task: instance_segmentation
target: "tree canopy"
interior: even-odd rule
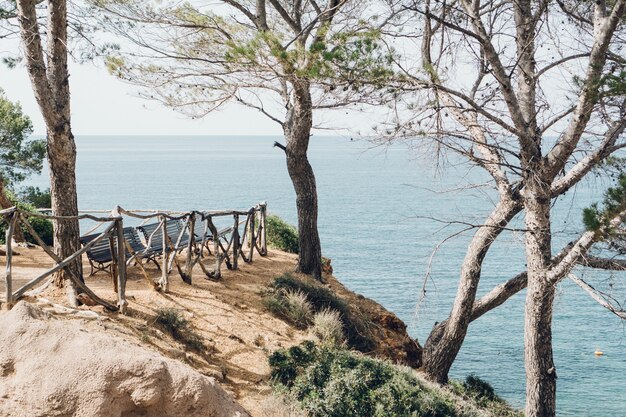
[[[0,177],[7,185],[24,180],[29,174],[41,172],[46,150],[45,141],[29,139],[33,129],[32,123],[29,117],[24,114],[19,103],[13,103],[6,96],[4,91],[0,89]]]

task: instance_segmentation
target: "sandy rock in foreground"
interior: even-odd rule
[[[211,378],[207,377],[180,363],[163,357],[111,335],[86,331],[77,320],[51,320],[38,308],[26,302],[20,302],[9,312],[0,314],[0,416],[56,416],[129,417],[133,416],[152,417],[248,417],[247,413]]]

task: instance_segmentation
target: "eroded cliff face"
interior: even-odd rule
[[[418,342],[409,336],[406,324],[393,314],[376,302],[361,295],[350,291],[333,276],[324,276],[331,290],[354,308],[358,309],[372,324],[370,330],[376,345],[374,350],[366,353],[376,357],[388,359],[395,363],[406,365],[416,369],[421,366],[422,348]]]
[[[93,417],[118,416],[173,417],[247,417],[248,413],[227,394],[214,379],[203,375],[181,362],[167,358],[136,344],[132,343],[105,329],[99,330],[94,322],[87,326],[82,320],[53,318],[31,303],[19,302],[11,311],[0,314],[0,332],[2,339],[0,346],[0,416],[89,416]]]

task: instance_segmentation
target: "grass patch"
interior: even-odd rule
[[[325,309],[313,315],[313,323],[310,329],[310,332],[316,340],[317,340],[323,345],[334,346],[338,346],[342,345],[345,339],[343,329],[344,326],[339,313],[335,310],[329,309]]]
[[[199,335],[193,331],[189,324],[189,321],[182,316],[178,310],[171,308],[163,308],[157,310],[157,314],[154,320],[154,324],[155,324],[170,335],[176,340],[182,343],[189,348],[195,351],[200,352],[204,351],[205,347]]]
[[[348,346],[363,352],[370,352],[375,345],[368,328],[369,322],[364,318],[360,316],[330,290],[317,282],[300,280],[289,274],[285,274],[276,278],[270,287],[265,297],[265,304],[269,311],[299,327],[286,312],[290,310],[283,294],[290,292],[301,292],[305,295],[315,314],[328,309],[338,312],[343,325],[343,331]]]
[[[366,357],[347,350],[315,345],[310,341],[298,346],[276,352],[270,356],[269,361],[273,383],[277,392],[290,398],[310,417],[464,417],[509,416],[522,417],[521,413],[513,410],[504,403],[498,411],[480,406],[448,389],[426,381],[407,368],[398,367],[386,362]]]
[[[269,246],[282,251],[290,253],[299,253],[299,240],[298,233],[296,228],[275,215],[266,216],[266,224],[267,242]]]
[[[309,302],[305,293],[299,290],[293,290],[273,289],[264,294],[263,301],[265,306],[272,314],[285,320],[300,329],[306,329],[312,322],[314,310],[310,302]]]

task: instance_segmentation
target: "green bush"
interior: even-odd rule
[[[34,217],[30,217],[28,221],[29,223],[37,234],[43,241],[46,245],[51,246],[53,243],[53,225],[51,221],[47,219],[40,218]],[[32,243],[37,244],[34,238],[27,232],[22,225],[26,241]]]
[[[176,309],[170,308],[157,309],[157,314],[153,322],[172,336],[175,340],[179,341],[191,349],[197,351],[204,351],[204,346],[199,335],[193,331],[189,325],[189,323]]]
[[[49,246],[53,244],[53,225],[51,221],[46,219],[35,217],[29,217],[28,222],[43,241]],[[13,203],[23,210],[31,212],[35,212],[35,209],[32,205],[16,200],[15,196],[9,194],[9,197]],[[0,243],[5,244],[5,234],[7,225],[3,218],[0,222]],[[37,244],[35,240],[28,232],[22,224],[21,229],[27,242]]]
[[[454,381],[450,381],[450,386],[453,392],[458,395],[470,400],[478,406],[489,410],[495,415],[503,417],[516,417],[522,415],[515,410],[511,409],[509,405],[501,398],[496,394],[493,388],[490,384],[474,375],[469,375],[464,382]]]
[[[342,349],[316,345],[308,340],[301,345],[275,352],[269,359],[272,381],[278,392],[288,397],[311,417],[483,417],[487,416],[510,417],[523,417],[522,413],[514,410],[496,396],[487,384],[472,376],[464,384],[456,382],[452,390],[426,381],[407,368],[401,368],[386,362],[370,358]],[[476,402],[468,393],[473,393],[482,398],[492,396],[497,400],[490,400],[482,404]]]
[[[346,350],[315,346],[312,342],[306,342],[302,345],[276,352],[269,359],[272,378],[277,387],[288,392],[311,417],[388,417],[392,416],[403,417],[452,417],[458,415],[451,399],[437,390],[427,388],[421,381],[411,374],[384,362],[360,356]]]
[[[266,296],[266,305],[271,312],[297,326],[298,326],[285,312],[285,303],[281,294],[288,292],[300,292],[305,294],[315,313],[328,309],[338,311],[344,326],[344,333],[348,346],[363,352],[370,352],[375,345],[368,328],[369,321],[361,317],[355,312],[342,300],[326,287],[314,281],[304,281],[296,278],[289,274],[285,274],[274,279]]]
[[[275,215],[266,216],[266,223],[267,243],[272,247],[279,250],[290,253],[299,253],[299,239],[297,229],[283,220],[279,217]]]

